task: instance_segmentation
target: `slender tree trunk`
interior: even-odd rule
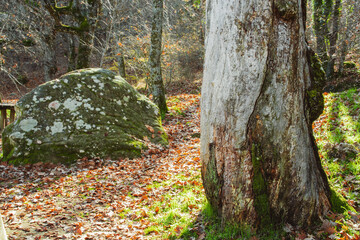
[[[117,56],[118,71],[120,76],[125,79],[126,77],[125,65],[125,61],[123,56],[122,53],[121,54]]]
[[[78,54],[77,57],[76,69],[87,68],[90,66],[90,59],[92,47],[93,39],[93,35],[96,27],[97,19],[99,13],[102,7],[102,2],[99,0],[77,1],[73,1],[69,2],[67,6],[59,6],[57,1],[49,0],[44,0],[45,7],[55,22],[55,27],[56,31],[60,32],[69,33],[77,36],[79,40]],[[76,22],[75,26],[70,26],[62,22],[62,18],[67,15],[72,16],[75,22]]]
[[[153,15],[151,35],[151,43],[149,59],[149,64],[150,76],[149,85],[150,91],[153,95],[153,100],[155,104],[159,107],[162,118],[168,110],[166,103],[165,92],[162,76],[161,64],[162,44],[162,35],[163,13],[163,0],[153,0]]]
[[[346,41],[347,40],[343,40],[341,47],[340,54],[339,65],[338,70],[339,74],[342,74],[344,69],[344,63],[346,56],[348,47]]]
[[[317,53],[319,57],[323,64],[324,69],[326,69],[327,64],[329,60],[329,57],[327,51],[327,43],[329,35],[330,34],[328,28],[328,22],[333,4],[332,0],[314,0],[313,4],[314,8],[313,10],[314,24],[314,29],[316,38],[317,48]]]
[[[91,46],[92,44],[93,38],[90,32],[89,31],[85,31],[80,33],[79,34],[79,41],[78,56],[77,60],[76,69],[81,69],[90,67]]]
[[[343,20],[342,26],[341,28],[346,30],[342,33],[342,41],[341,46],[339,63],[338,67],[338,71],[341,75],[342,74],[344,69],[344,62],[346,58],[349,48],[351,48],[351,40],[354,35],[354,31],[356,28],[356,24],[358,23],[357,19],[357,15],[360,9],[360,4],[358,3],[353,6],[354,5],[348,6],[350,5],[346,6],[346,1],[343,5],[342,10],[342,15],[344,15]]]
[[[335,3],[333,13],[333,27],[329,39],[330,46],[329,47],[329,60],[327,64],[326,71],[326,75],[327,79],[331,79],[333,77],[334,73],[334,68],[336,57],[334,56],[336,52],[336,44],[338,39],[339,27],[339,21],[341,4],[341,0],[336,0]]]
[[[68,65],[68,72],[72,71],[76,69],[76,63],[77,55],[76,46],[76,42],[75,42],[77,37],[72,35],[69,35],[68,38],[69,43],[69,47],[68,52],[69,50]]]
[[[47,47],[45,50],[44,55],[44,79],[46,82],[52,80],[54,77],[57,71],[56,60],[56,55],[55,46],[56,34],[55,30],[48,35],[46,36],[44,41]]]
[[[264,227],[277,223],[285,222],[301,226],[309,226],[327,213],[331,206],[330,199],[331,193],[326,176],[322,168],[312,132],[311,123],[323,110],[321,90],[324,80],[324,75],[318,63],[306,44],[305,35],[305,13],[306,2],[302,0],[285,1],[281,0],[250,0],[246,1],[230,0],[208,0],[207,5],[207,27],[205,65],[201,104],[201,142],[202,176],[206,195],[211,205],[219,214],[224,222],[246,223],[256,227]]]

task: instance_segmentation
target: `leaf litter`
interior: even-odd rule
[[[148,150],[144,151],[141,158],[133,159],[102,159],[98,158],[90,159],[85,158],[77,160],[76,164],[69,167],[59,164],[44,163],[22,166],[15,166],[0,162],[0,212],[4,218],[9,239],[134,239],[142,239],[155,238],[160,233],[153,231],[146,235],[143,231],[155,223],[149,220],[149,216],[160,211],[159,207],[151,210],[151,204],[167,194],[177,195],[180,189],[169,186],[154,188],[149,186],[166,181],[179,174],[191,174],[193,170],[198,173],[200,168],[199,147],[200,139],[199,104],[200,94],[183,94],[175,97],[181,101],[169,101],[170,112],[163,124],[169,138],[169,148],[159,148],[151,145]],[[178,179],[178,184],[202,185],[197,181],[180,183]],[[191,211],[195,218],[201,209]],[[181,226],[175,230],[180,232]]]
[[[19,167],[0,163],[0,213],[4,216],[10,239],[165,239],[153,218],[160,217],[163,209],[171,204],[163,197],[167,195],[175,197],[182,191],[175,186],[191,185],[190,187],[202,186],[201,181],[197,180],[188,181],[174,180],[177,176],[184,174],[188,176],[199,174],[200,165],[199,152],[200,122],[199,94],[179,94],[168,99],[170,111],[163,125],[169,137],[169,147],[160,149],[154,146],[143,152],[143,157],[136,159],[80,159],[70,167],[46,163],[41,163]],[[345,106],[351,105],[356,107],[348,110],[354,121],[358,125],[360,93],[353,90],[350,99],[340,94],[325,94],[326,110],[313,126],[324,168],[332,183],[357,211],[359,211],[359,175],[353,175],[346,165],[360,159],[329,159],[325,145],[330,142],[336,145],[342,144],[334,140],[346,141],[359,147],[353,137],[343,134],[345,138],[335,138],[330,132],[339,127],[346,133],[353,132],[358,135],[358,129],[352,129],[346,122],[354,123],[344,118],[343,122],[339,121],[339,114],[333,109],[342,101]],[[356,213],[336,214],[331,212],[316,231],[310,234],[289,225],[284,225],[284,232],[296,239],[359,239],[360,216]],[[207,232],[203,229],[208,225],[201,217],[201,200],[197,200],[197,204],[191,204],[187,206],[200,228],[197,239],[206,239]],[[179,238],[184,230],[182,226],[174,226],[173,230]],[[333,162],[342,166],[339,173],[329,164]],[[165,230],[171,229],[171,225],[165,225],[160,229]],[[170,182],[159,187],[153,187],[164,182]],[[197,195],[204,195],[202,190]]]

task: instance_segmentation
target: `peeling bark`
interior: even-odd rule
[[[317,94],[310,94],[316,92],[323,81],[316,80],[311,61],[312,54],[306,44],[304,28],[304,2],[300,0],[282,1],[284,0],[266,1],[255,0],[241,1],[232,0],[222,1],[209,0],[207,4],[207,28],[205,66],[201,105],[201,141],[202,175],[206,194],[213,208],[217,210],[224,222],[246,223],[256,227],[264,227],[285,222],[305,227],[310,226],[330,209],[330,190],[326,176],[322,168],[310,125],[321,109],[322,98],[312,101]],[[317,78],[325,77],[322,72]],[[310,107],[319,106],[310,111]]]

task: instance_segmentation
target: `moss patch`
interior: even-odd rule
[[[340,194],[335,191],[336,190],[331,189],[330,197],[330,201],[332,208],[333,211],[338,213],[342,213],[348,211],[356,212],[354,208],[349,205],[344,197]]]
[[[209,151],[210,153],[209,162],[206,166],[205,173],[203,170],[202,174],[204,187],[206,195],[214,209],[216,209],[217,213],[220,213],[221,207],[221,203],[219,195],[220,189],[221,189],[223,184],[223,180],[218,176],[217,169],[215,154],[215,145],[213,144],[209,144]]]
[[[266,182],[263,176],[261,169],[261,159],[259,151],[259,147],[254,144],[252,146],[252,152],[253,174],[253,191],[255,196],[254,199],[254,204],[256,211],[258,215],[258,219],[260,222],[260,229],[272,228],[271,219],[270,212],[269,199],[267,193],[267,189]]]

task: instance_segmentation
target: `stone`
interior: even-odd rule
[[[17,118],[14,123],[8,126],[3,133],[3,161],[15,164],[23,164],[39,162],[46,162],[70,164],[80,158],[87,157],[91,158],[95,157],[116,159],[121,158],[132,158],[140,156],[142,150],[147,148],[148,143],[167,145],[167,137],[162,127],[158,107],[147,98],[139,93],[123,79],[111,71],[98,68],[77,70],[64,75],[58,79],[53,80],[39,86],[19,100],[16,106]]]

